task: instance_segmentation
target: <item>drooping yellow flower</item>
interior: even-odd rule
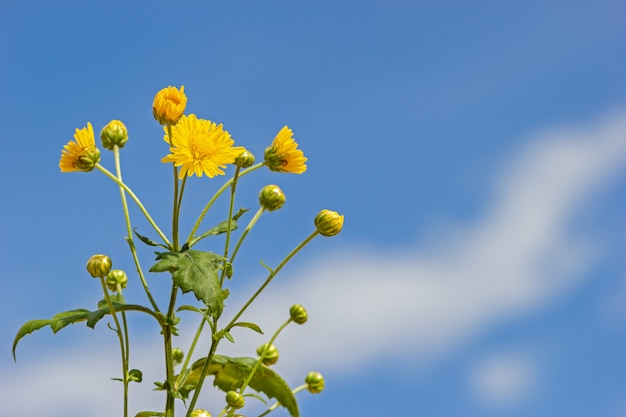
[[[94,132],[91,123],[88,123],[87,126],[81,129],[76,129],[74,136],[75,141],[69,141],[64,147],[59,164],[60,172],[75,172],[79,171],[88,172],[94,169],[95,165],[100,161],[100,151],[96,146]]]
[[[181,117],[186,109],[187,98],[184,92],[184,86],[181,86],[180,91],[175,87],[170,86],[159,91],[155,96],[153,103],[153,114],[155,119],[162,125],[174,125]]]
[[[170,154],[163,158],[162,162],[172,162],[175,166],[180,167],[179,178],[182,179],[186,176],[196,175],[200,177],[205,173],[209,178],[224,174],[223,168],[228,164],[232,164],[237,156],[241,154],[244,148],[233,146],[234,142],[229,133],[223,129],[222,123],[218,125],[208,120],[198,119],[194,114],[182,116],[176,125],[171,127],[172,137],[167,136],[167,127],[164,127],[165,133],[164,140],[170,144]]]
[[[276,136],[271,145],[265,151],[265,163],[270,170],[274,171],[300,174],[306,171],[306,163],[307,159],[301,150],[297,149],[298,145],[293,138],[293,131],[285,125]]]

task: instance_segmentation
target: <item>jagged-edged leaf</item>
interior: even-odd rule
[[[221,355],[215,355],[208,369],[208,375],[214,375],[214,385],[224,392],[240,388],[245,380],[252,370],[256,363],[257,359],[245,357],[241,358],[233,358]],[[292,417],[299,417],[299,412],[296,399],[287,383],[277,374],[271,369],[261,364],[257,369],[254,375],[249,382],[249,386],[258,392],[263,392],[268,398],[274,398],[284,407],[288,410]],[[190,391],[194,389],[204,366],[206,358],[201,358],[193,364],[185,383]]]
[[[253,330],[258,333],[263,334],[263,333],[261,329],[257,324],[249,322],[236,322],[232,327],[238,326],[241,327],[249,328],[249,329]]]
[[[158,253],[157,258],[158,262],[150,268],[150,272],[161,272],[168,271],[172,273],[173,280],[176,284],[184,293],[192,291],[197,299],[203,302],[209,309],[212,315],[219,317],[223,309],[223,296],[220,286],[218,274],[223,258],[215,253],[191,250],[180,253],[174,252]]]

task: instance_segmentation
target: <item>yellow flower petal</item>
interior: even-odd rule
[[[181,86],[180,91],[175,87],[170,86],[159,91],[155,96],[153,103],[153,114],[155,119],[162,125],[174,125],[181,117],[186,109],[187,98],[184,92],[184,86]]]
[[[170,146],[170,154],[162,159],[163,163],[171,162],[180,169],[179,174],[180,179],[189,176],[196,175],[200,177],[204,174],[211,178],[217,175],[223,175],[226,164],[232,164],[237,156],[241,154],[244,148],[233,146],[234,142],[229,133],[223,129],[221,124],[217,125],[209,120],[199,119],[194,114],[187,116],[182,116],[176,125],[171,126],[172,137],[168,138],[167,127],[164,127],[165,134],[164,139]]]
[[[76,129],[74,136],[75,141],[68,142],[64,147],[59,164],[60,172],[75,172],[79,171],[88,172],[92,170],[100,159],[100,152],[96,146],[94,132],[91,123],[88,123],[86,127],[81,129]]]
[[[293,173],[300,174],[306,171],[307,168],[306,163],[307,159],[301,150],[297,149],[298,145],[293,138],[293,131],[285,125],[278,133],[273,141],[271,146],[266,149],[265,154],[265,162],[269,169],[273,171]]]

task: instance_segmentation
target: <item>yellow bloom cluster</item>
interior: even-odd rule
[[[180,89],[170,86],[158,91],[153,100],[153,114],[156,120],[164,126],[165,135],[164,140],[170,145],[169,149],[170,153],[161,160],[165,163],[172,163],[179,168],[179,179],[194,175],[200,177],[205,175],[211,178],[223,174],[227,164],[234,164],[241,168],[246,168],[254,163],[254,156],[243,147],[234,146],[234,141],[228,131],[224,130],[222,124],[217,124],[209,120],[198,118],[195,114],[184,115],[187,101],[183,85]],[[265,151],[263,164],[273,171],[301,174],[307,170],[306,158],[294,139],[292,130],[285,125],[275,137],[272,143]],[[62,172],[91,171],[100,160],[100,150],[96,147],[92,124],[88,123],[86,128],[76,129],[75,140],[67,143],[63,151],[59,165]],[[105,148],[113,150],[114,146],[123,147],[128,138],[128,133],[123,123],[118,120],[112,120],[101,132],[102,143]]]

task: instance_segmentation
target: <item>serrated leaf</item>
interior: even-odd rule
[[[235,326],[248,328],[258,333],[263,334],[263,333],[261,329],[257,324],[249,322],[238,322],[232,325],[234,326],[231,327],[235,327]]]
[[[214,375],[214,385],[224,392],[239,389],[256,364],[257,359],[244,357],[242,358],[233,358],[221,355],[215,355],[208,369],[207,375]],[[270,398],[274,398],[284,407],[288,410],[292,417],[299,417],[299,412],[297,402],[295,397],[287,383],[277,374],[271,369],[264,365],[260,365],[251,379],[249,383],[250,387],[258,392],[262,392]],[[186,385],[192,387],[188,390],[193,390],[197,384],[200,375],[205,362],[207,358],[201,358],[192,365],[191,371],[186,380]]]
[[[163,272],[167,271],[171,272],[174,282],[184,293],[192,291],[197,299],[203,302],[209,309],[212,315],[218,317],[221,315],[223,308],[223,296],[220,286],[218,274],[223,257],[210,252],[188,250],[181,253],[174,252],[158,253],[158,262],[150,268],[150,272]]]

